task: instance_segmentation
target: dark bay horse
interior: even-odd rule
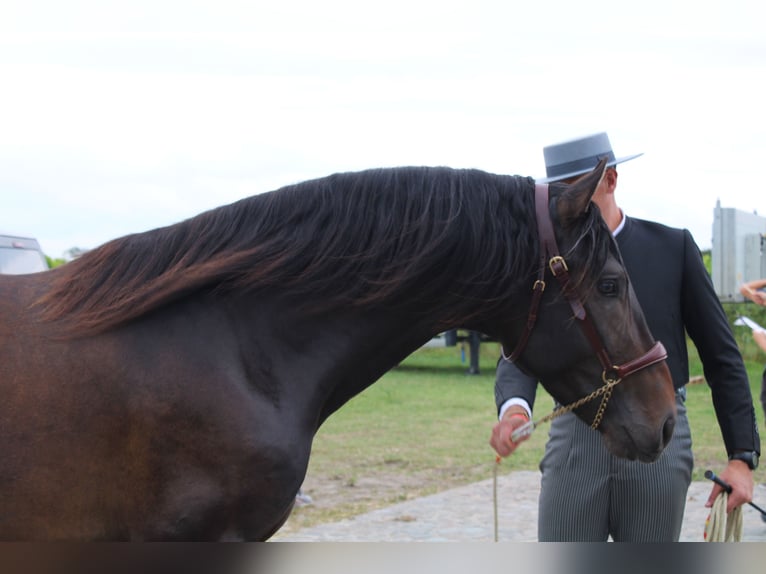
[[[0,277],[0,540],[132,540],[267,539],[285,522],[305,474],[313,437],[325,419],[438,332],[457,327],[482,331],[512,349],[524,330],[540,259],[535,213],[535,183],[527,178],[444,168],[392,168],[334,175],[248,198],[165,228],[116,239],[55,270],[33,275]],[[619,364],[638,357],[654,344],[626,276],[614,241],[590,198],[603,172],[603,166],[573,186],[552,184],[547,209],[578,293],[613,360]],[[534,329],[519,360],[563,404],[599,388],[603,370],[556,282],[549,280]],[[611,450],[622,457],[653,460],[669,438],[675,416],[672,386],[664,361],[636,372],[615,388],[599,429]],[[594,418],[598,400],[577,409],[585,421]]]

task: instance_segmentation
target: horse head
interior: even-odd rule
[[[534,329],[511,338],[519,352],[515,360],[522,369],[535,375],[561,406],[575,405],[574,414],[602,433],[608,449],[617,456],[649,462],[657,458],[671,437],[676,415],[673,385],[662,345],[655,341],[648,327],[611,233],[591,199],[605,174],[605,159],[592,173],[572,184],[551,184],[547,203],[538,209],[538,227],[543,229],[545,216],[550,216],[552,243],[560,249],[552,254],[541,234],[541,271],[534,289],[540,291],[536,304],[533,296],[529,304],[536,305]]]

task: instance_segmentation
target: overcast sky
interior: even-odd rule
[[[616,155],[646,154],[619,167],[618,203],[631,215],[690,229],[702,249],[711,247],[714,204],[766,214],[766,198],[759,182],[766,152],[766,65],[765,2],[737,0],[547,1],[355,0],[133,0],[129,2],[70,0],[4,0],[0,14],[0,231],[37,237],[48,255],[58,257],[71,247],[92,248],[112,238],[172,223],[243,197],[334,172],[397,165],[445,165],[532,176],[544,176],[542,146],[598,131],[608,131]]]

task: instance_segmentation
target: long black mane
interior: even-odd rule
[[[209,211],[175,225],[114,239],[53,273],[53,286],[41,301],[44,319],[62,321],[76,332],[101,331],[136,318],[169,303],[202,290],[220,293],[266,290],[278,291],[319,308],[409,305],[427,312],[448,293],[450,315],[461,320],[471,315],[478,299],[488,305],[506,299],[514,284],[533,275],[538,263],[533,201],[534,181],[529,178],[491,174],[476,170],[407,167],[337,174],[261,194]],[[577,250],[603,261],[605,250],[595,248],[593,225],[586,225],[587,235]]]

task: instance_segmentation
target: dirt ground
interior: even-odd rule
[[[312,501],[309,505],[296,506],[280,533],[290,533],[300,529],[327,522],[338,521],[397,503],[427,495],[465,483],[469,480],[446,476],[442,473],[437,474],[433,471],[407,472],[381,472],[377,470],[369,475],[360,475],[352,479],[343,476],[307,475],[302,488],[303,493],[309,495]]]

